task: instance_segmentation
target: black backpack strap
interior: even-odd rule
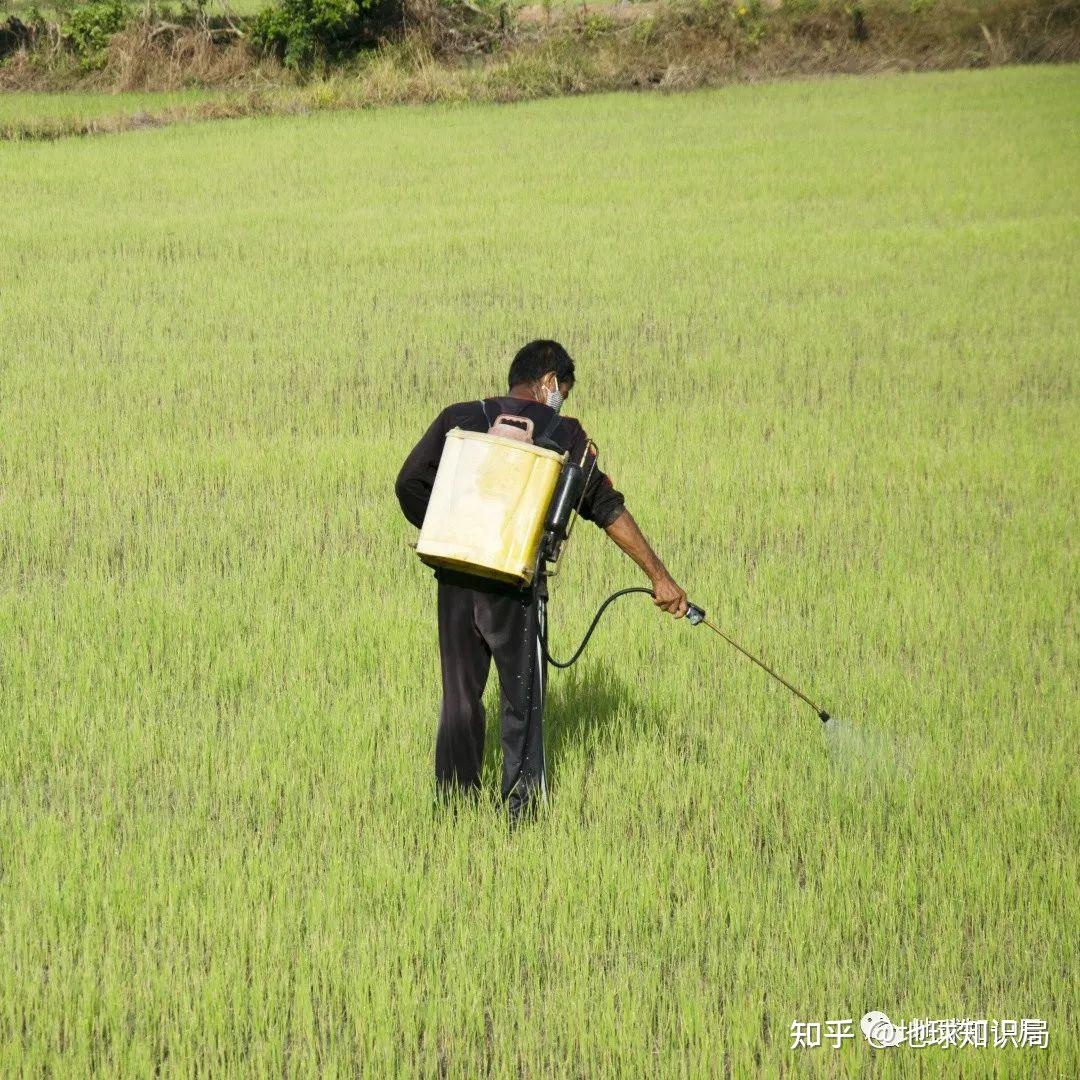
[[[559,449],[552,438],[553,433],[557,428],[561,420],[560,414],[556,413],[543,431],[533,439],[534,445],[542,446]]]

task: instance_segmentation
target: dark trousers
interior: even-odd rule
[[[514,814],[547,798],[543,730],[543,709],[547,669],[540,650],[540,630],[547,592],[542,582],[537,588],[520,591],[484,579],[442,572],[438,584],[438,621],[443,694],[435,751],[436,784],[442,795],[456,788],[478,791],[485,739],[485,715],[482,699],[493,657],[501,688],[500,706],[503,759],[502,797]]]

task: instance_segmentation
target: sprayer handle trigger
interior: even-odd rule
[[[691,625],[697,625],[704,621],[706,614],[704,609],[691,602],[688,602],[688,608],[686,613],[686,617]]]

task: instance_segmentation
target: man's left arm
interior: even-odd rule
[[[611,480],[598,466],[596,456],[589,444],[588,437],[579,423],[571,419],[573,427],[569,454],[574,462],[581,462],[584,456],[583,472],[587,481],[581,497],[580,513],[582,517],[605,529],[624,509],[624,496],[614,486]]]
[[[581,516],[598,525],[648,576],[653,586],[654,604],[679,619],[688,611],[687,593],[672,577],[641,531],[631,513],[626,507],[622,493],[615,488],[609,477],[597,468],[590,452],[584,464],[585,473],[591,474],[582,499]],[[574,438],[571,452],[578,461],[587,444],[587,437],[580,426]]]

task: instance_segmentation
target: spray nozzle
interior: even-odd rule
[[[688,608],[685,616],[691,624],[695,626],[701,623],[706,617],[706,613],[704,609],[691,602],[688,602]]]

